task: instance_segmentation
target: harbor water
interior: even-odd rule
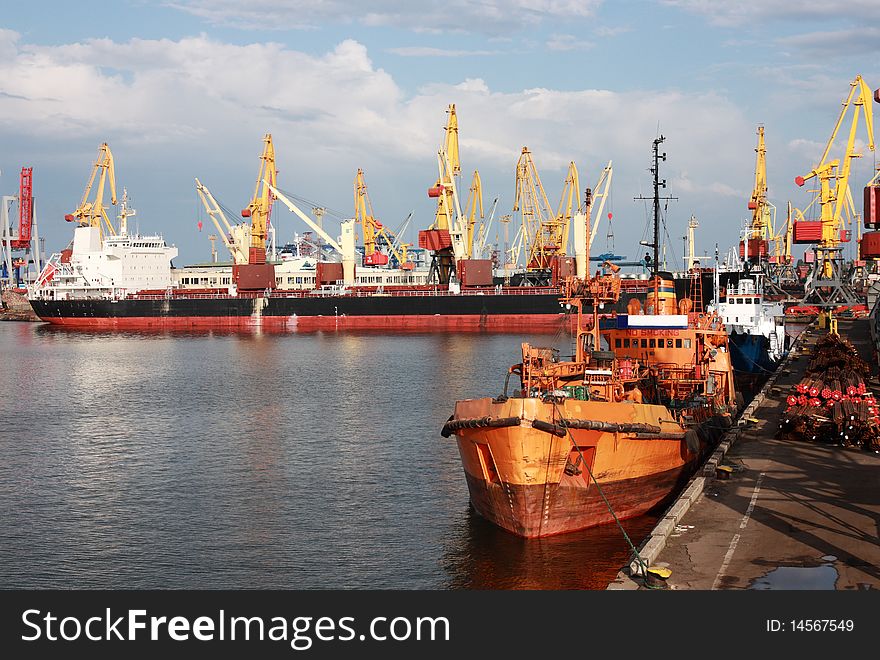
[[[518,360],[522,340],[569,350],[570,337],[549,335],[316,333],[312,334],[103,334],[66,331],[35,323],[0,323],[0,588],[134,588],[603,589],[629,559],[630,549],[615,525],[539,540],[521,540],[487,523],[472,511],[455,441],[438,435],[456,399],[499,394],[507,367]],[[651,529],[656,519],[649,516],[624,522],[636,545]]]

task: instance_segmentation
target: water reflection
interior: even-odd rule
[[[472,508],[468,506],[459,533],[448,542],[444,550],[444,567],[449,577],[448,588],[487,589],[603,589],[616,577],[618,570],[629,563],[631,551],[617,525],[606,525],[577,532],[538,539],[522,539],[504,531],[479,516]],[[644,516],[622,523],[636,546],[651,531],[657,520],[657,516]]]
[[[362,588],[409,589],[604,588],[630,555],[616,526],[526,542],[497,529],[470,511],[466,484],[454,439],[443,439],[438,433],[457,399],[498,394],[508,365],[518,360],[522,340],[566,349],[570,341],[566,335],[322,332],[312,334],[192,333],[97,333],[55,329],[45,325],[0,323],[0,392],[0,419],[15,420],[0,436],[0,588]],[[637,544],[654,523],[650,518],[625,523]]]

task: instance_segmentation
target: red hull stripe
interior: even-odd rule
[[[358,316],[193,316],[129,317],[46,317],[42,319],[52,324],[74,328],[107,330],[198,329],[246,329],[290,332],[324,330],[362,329],[367,330],[424,330],[505,331],[539,330],[558,331],[564,324],[564,314],[503,314],[499,315],[418,315]]]

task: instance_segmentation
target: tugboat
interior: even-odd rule
[[[568,278],[561,301],[576,314],[575,352],[571,359],[561,361],[558,350],[522,344],[522,361],[510,368],[501,396],[458,401],[440,435],[455,435],[473,507],[480,515],[511,533],[528,538],[556,535],[641,515],[672,499],[716,442],[742,402],[735,388],[726,330],[716,311],[703,312],[701,295],[677,299],[671,275],[659,272],[655,258],[652,285],[644,310],[638,300],[630,301],[626,314],[612,311],[620,297],[621,282],[612,263],[591,279]],[[519,387],[508,395],[510,376],[519,378]],[[655,203],[655,252],[659,220]],[[659,158],[655,139],[655,165]]]
[[[692,474],[701,458],[730,423],[738,405],[726,331],[717,314],[692,312],[690,298],[681,299],[676,311],[674,294],[664,298],[662,291],[671,281],[655,278],[655,314],[615,314],[601,319],[599,310],[619,297],[619,277],[601,274],[587,281],[569,280],[565,302],[578,312],[576,350],[572,360],[560,361],[558,350],[522,344],[522,361],[507,373],[519,377],[520,387],[509,396],[506,391],[499,397],[458,401],[441,434],[447,437],[455,434],[474,509],[482,516],[510,532],[528,538],[560,534],[641,515],[671,499]],[[593,309],[591,317],[584,318],[583,308]]]

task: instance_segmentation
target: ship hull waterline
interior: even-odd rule
[[[502,332],[535,331],[553,332],[570,327],[573,316],[560,304],[558,291],[535,291],[525,288],[520,292],[440,295],[414,291],[409,295],[303,295],[239,296],[213,295],[133,296],[118,300],[99,298],[55,300],[38,298],[30,301],[34,311],[40,319],[51,324],[86,330],[258,330],[284,332],[306,332],[327,330],[476,331]],[[637,292],[627,296],[607,311],[624,311],[631,298],[644,299],[644,292]]]
[[[663,406],[571,400],[556,405],[532,398],[517,398],[499,402],[489,399],[459,401],[452,419],[521,418],[518,425],[501,428],[464,428],[455,433],[473,508],[483,517],[511,533],[530,539],[567,533],[613,522],[614,517],[596,487],[597,482],[619,521],[640,516],[672,500],[697,468],[702,448],[711,443],[725,423],[717,418],[707,420],[694,442]],[[657,434],[620,433],[571,428],[565,438],[532,426],[533,420],[556,423],[562,414],[567,419],[590,419],[623,424],[646,424],[663,429]]]

